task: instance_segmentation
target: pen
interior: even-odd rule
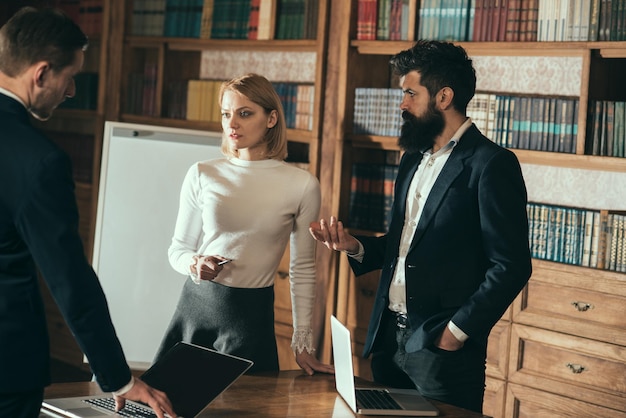
[[[223,265],[232,261],[231,259],[227,259],[222,261],[221,261],[216,264],[218,265]]]

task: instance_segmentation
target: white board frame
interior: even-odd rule
[[[113,322],[130,366],[134,369],[145,370],[151,363],[173,313],[186,277],[176,272],[169,264],[167,253],[174,229],[179,202],[180,187],[187,171],[194,162],[221,157],[221,133],[108,121],[105,123],[92,265],[99,277],[107,299]]]

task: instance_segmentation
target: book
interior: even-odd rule
[[[247,39],[254,40],[258,39],[258,31],[260,8],[260,0],[250,0],[250,9],[248,21],[248,32]]]
[[[204,0],[202,9],[200,31],[199,37],[202,39],[211,39],[214,0]]]
[[[259,11],[259,19],[257,33],[257,40],[269,40],[273,38],[274,34],[273,30],[274,28],[274,18],[276,11],[276,0],[260,0]]]
[[[358,0],[357,7],[357,32],[356,36],[358,40],[375,40],[377,31],[376,27],[377,23],[377,0]]]

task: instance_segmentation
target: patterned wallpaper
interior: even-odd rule
[[[565,96],[580,96],[582,65],[582,57],[512,56],[472,56],[477,76],[477,90],[487,92],[535,94]]]
[[[310,52],[249,51],[215,50],[202,51],[200,78],[207,79],[227,80],[250,72],[254,72],[267,77],[270,81],[283,82],[315,83],[316,53]]]
[[[626,172],[609,172],[593,170],[557,167],[531,164],[522,164],[522,169],[528,192],[528,200],[534,202],[570,206],[589,209],[608,210],[626,210]]]

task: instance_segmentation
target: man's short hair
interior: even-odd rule
[[[476,75],[472,63],[465,50],[461,47],[449,42],[426,40],[419,40],[412,47],[393,56],[389,61],[396,75],[404,76],[412,71],[420,72],[421,84],[428,90],[431,97],[445,87],[450,87],[454,92],[453,104],[454,108],[463,113],[466,111],[467,105],[474,95],[476,87]]]
[[[88,39],[79,26],[60,10],[50,8],[38,9],[31,7],[25,7],[16,12],[0,29],[0,71],[11,77],[17,76],[30,66],[41,61],[48,61],[53,71],[59,71],[73,63],[78,50],[85,50],[88,45]]]

